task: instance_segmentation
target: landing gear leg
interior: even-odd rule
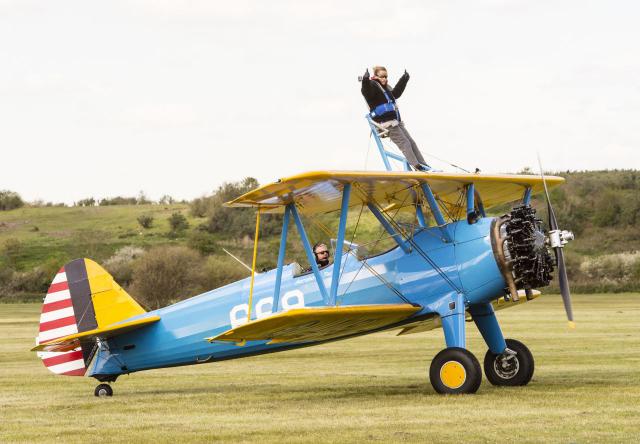
[[[439,352],[432,360],[429,371],[430,381],[436,392],[442,394],[466,394],[475,393],[481,384],[482,372],[479,362],[472,353],[465,349],[466,343],[465,308],[463,294],[454,294],[449,301],[444,301],[439,312],[441,319],[447,348]]]
[[[97,397],[111,397],[113,394],[113,390],[109,384],[108,384],[103,383],[98,385],[95,389],[94,394]]]

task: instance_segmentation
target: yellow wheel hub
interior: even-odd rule
[[[443,384],[447,387],[451,389],[456,389],[462,386],[466,380],[466,371],[462,364],[456,361],[448,361],[441,366],[440,373],[440,378]]]

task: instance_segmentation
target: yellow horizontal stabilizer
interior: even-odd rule
[[[206,338],[209,342],[218,341],[227,341],[236,342],[258,340],[269,340],[273,343],[284,342],[297,342],[318,341],[342,337],[377,329],[404,320],[422,309],[409,304],[385,304],[380,305],[345,306],[335,307],[314,307],[294,309],[242,325],[214,337]]]
[[[160,320],[160,316],[150,316],[141,319],[115,324],[105,327],[65,336],[59,338],[44,342],[31,349],[33,351],[62,352],[72,350],[80,346],[80,340],[95,338],[107,339],[144,326],[148,324],[154,323]]]
[[[442,326],[440,317],[437,314],[433,313],[426,318],[404,326],[397,336],[423,332],[432,330]],[[492,303],[494,310],[496,311],[522,304],[528,301],[524,290],[518,290],[519,300],[517,301],[506,301],[503,296],[495,300]],[[537,298],[541,293],[537,290],[533,290],[529,300]],[[473,319],[467,311],[465,314],[467,323]]]
[[[542,177],[533,175],[508,175],[431,172],[377,172],[355,171],[320,171],[306,173],[282,179],[251,191],[227,203],[231,207],[259,206],[267,212],[282,212],[285,205],[295,202],[297,206],[306,212],[317,213],[330,212],[341,208],[343,186],[348,183],[356,185],[350,196],[350,206],[376,202],[383,208],[409,207],[413,205],[415,189],[422,184],[428,184],[435,195],[443,202],[456,202],[469,183],[474,185],[482,200],[484,207],[487,208],[521,199],[526,188],[530,186],[534,194],[544,191]],[[563,177],[545,176],[548,187],[551,188],[565,181]]]

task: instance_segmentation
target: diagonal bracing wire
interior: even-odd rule
[[[458,293],[463,293],[458,287],[430,257],[417,243],[413,238],[414,237],[407,236],[401,226],[395,221],[394,217],[392,217],[383,212],[380,205],[371,197],[371,203],[377,207],[390,225],[400,233],[405,239],[420,255],[437,273]]]

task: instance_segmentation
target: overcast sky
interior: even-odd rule
[[[425,155],[437,168],[452,169],[429,155],[484,172],[508,172],[535,165],[538,150],[547,170],[640,168],[640,1],[487,0],[459,1],[210,1],[56,1],[0,0],[0,188],[17,191],[25,198],[69,203],[88,196],[136,195],[141,189],[154,200],[165,194],[188,199],[210,192],[223,182],[254,176],[262,183],[313,169],[383,169],[364,119],[366,108],[356,79],[368,66],[386,64],[392,85],[406,67],[412,77],[399,103],[407,126]]]

